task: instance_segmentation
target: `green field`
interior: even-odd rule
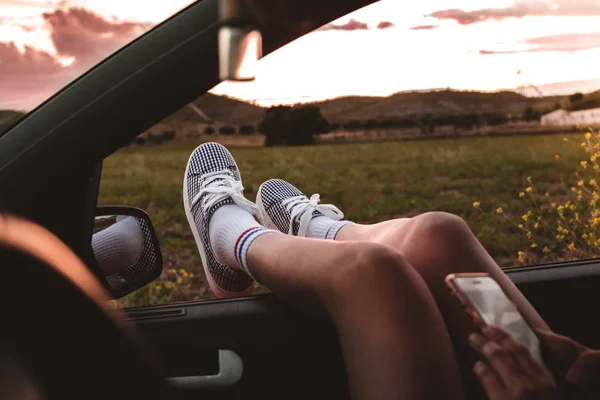
[[[484,213],[473,208],[472,203],[480,200],[482,209],[489,211],[502,206],[506,215],[518,217],[527,207],[518,195],[525,185],[526,176],[531,176],[540,191],[564,179],[570,181],[584,153],[575,143],[565,143],[561,135],[494,138],[458,139],[278,148],[230,148],[242,172],[246,196],[253,201],[261,182],[275,177],[287,180],[308,194],[320,193],[322,202],[335,204],[354,222],[368,223],[435,210],[451,212],[463,217],[492,256],[504,267],[514,265],[517,251],[523,248],[524,242],[517,228],[492,213]],[[205,283],[199,256],[185,217],[181,198],[183,175],[188,157],[195,145],[173,144],[166,146],[120,150],[104,162],[99,204],[120,204],[140,207],[149,213],[158,233],[165,260],[165,269],[171,267],[182,268],[195,274],[190,289],[180,292],[169,300],[203,299],[212,297]],[[576,134],[569,137],[579,139],[583,135]]]

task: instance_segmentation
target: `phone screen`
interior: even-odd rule
[[[455,277],[454,280],[458,288],[462,291],[469,301],[471,305],[487,325],[500,327],[513,337],[519,343],[528,348],[534,359],[544,366],[541,354],[540,343],[538,338],[535,333],[495,280],[490,277]]]

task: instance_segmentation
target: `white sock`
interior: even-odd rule
[[[230,204],[220,207],[212,216],[209,223],[209,237],[216,260],[221,263],[230,267],[243,270],[251,276],[246,263],[246,256],[249,248],[255,239],[266,233],[274,232],[276,231],[266,229],[255,220],[252,214],[235,204]]]
[[[310,221],[307,232],[307,237],[312,238],[323,239],[327,239],[334,240],[339,230],[344,226],[351,223],[350,221],[337,221],[330,218],[326,216],[321,215],[314,218]]]

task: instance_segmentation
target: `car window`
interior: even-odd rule
[[[205,281],[200,258],[182,206],[182,182],[188,156],[198,144],[213,140],[229,147],[241,170],[247,199],[254,200],[260,184],[271,177],[285,179],[309,195],[319,193],[323,202],[337,205],[349,220],[367,224],[394,218],[407,218],[428,211],[445,211],[463,217],[496,262],[506,268],[597,257],[600,242],[599,177],[600,135],[594,127],[600,124],[600,74],[596,66],[600,54],[599,11],[591,2],[553,0],[549,2],[459,1],[400,2],[384,0],[333,22],[301,38],[259,61],[255,82],[224,82],[139,136],[128,146],[105,160],[100,193],[100,203],[135,205],[148,211],[157,228],[164,257],[165,272],[157,281],[122,300],[124,306],[154,304],[214,298]],[[303,122],[290,127],[290,120]]]
[[[113,0],[75,0],[66,2],[55,0],[0,0],[0,134],[26,113],[33,109],[95,65],[192,2],[194,0],[174,0],[154,2],[150,8],[144,0],[117,1]]]

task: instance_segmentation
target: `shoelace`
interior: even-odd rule
[[[344,216],[343,212],[333,205],[329,204],[319,204],[320,198],[319,194],[313,194],[310,199],[303,195],[295,196],[287,199],[282,202],[282,206],[286,207],[286,211],[291,212],[289,234],[293,234],[293,227],[294,221],[299,220],[299,225],[298,236],[305,237],[308,229],[308,226],[313,216],[315,210],[332,219],[337,221],[341,220]]]
[[[240,181],[237,181],[232,175],[231,171],[225,170],[211,172],[201,175],[200,179],[203,181],[203,187],[197,195],[192,199],[191,208],[202,198],[201,204],[203,212],[207,212],[212,207],[219,202],[231,198],[239,206],[254,215],[258,215],[258,209],[256,205],[244,197],[242,193],[244,189]]]

